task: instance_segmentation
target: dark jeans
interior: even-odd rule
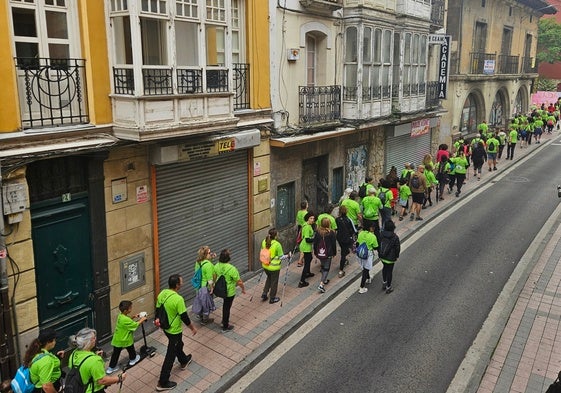
[[[350,252],[350,248],[352,245],[352,243],[345,244],[340,242],[339,243],[341,250],[340,266],[339,271],[343,271],[346,264],[347,259],[346,259]]]
[[[369,274],[369,270],[364,268],[363,267],[362,273],[360,287],[363,288],[366,284],[366,279],[367,281],[370,277]]]
[[[455,174],[456,179],[456,183],[457,193],[460,193],[466,177],[466,174]]]
[[[432,204],[431,194],[432,192],[432,187],[428,187],[427,191],[426,191],[423,203],[423,206],[425,206],[428,201],[431,206]]]
[[[499,159],[503,156],[502,155],[505,145],[499,145],[498,157]]]
[[[184,344],[182,340],[182,333],[172,334],[164,332],[168,339],[168,344],[167,349],[159,378],[159,382],[161,385],[166,384],[169,380],[171,371],[176,357],[181,364],[186,364],[189,358],[183,351]]]
[[[452,190],[456,181],[456,175],[454,174],[449,174],[449,183],[448,185],[450,190]]]
[[[331,264],[332,257],[329,258],[320,260],[321,268],[321,282],[324,283],[326,282],[330,268]]]
[[[512,160],[514,155],[514,151],[516,146],[516,143],[509,143],[507,147],[507,159],[511,159]]]
[[[387,287],[391,287],[393,272],[394,265],[392,262],[391,264],[382,262],[383,265],[382,274],[383,281],[386,283]]]
[[[230,312],[235,296],[230,296],[232,297],[228,297],[224,298],[223,304],[222,315],[222,325],[225,329],[229,326]]]
[[[113,352],[110,360],[109,367],[111,368],[115,368],[118,362],[121,352],[124,348],[120,347],[113,347]],[[129,360],[134,360],[136,356],[136,352],[135,349],[134,344],[130,346],[125,348],[128,352],[129,358]]]
[[[265,273],[267,277],[264,288],[263,293],[265,295],[269,294],[270,298],[272,299],[276,296],[278,287],[278,283],[280,274],[280,270],[274,271],[265,270]]]
[[[313,257],[312,252],[304,252],[304,256],[303,261],[304,259],[304,264],[300,280],[300,282],[305,282],[310,272],[311,266],[311,262]]]

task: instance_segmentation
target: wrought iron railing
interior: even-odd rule
[[[357,86],[344,86],[343,89],[343,100],[348,101],[355,101],[357,100],[357,96],[358,88]]]
[[[202,69],[177,69],[177,89],[179,94],[186,94],[203,93],[203,76]]]
[[[389,99],[391,98],[392,86],[390,85],[385,85],[383,86],[382,87],[382,99]]]
[[[134,95],[135,86],[134,79],[134,72],[132,68],[121,68],[113,67],[113,78],[114,84],[115,94]]]
[[[23,100],[21,111],[23,127],[28,128],[63,125],[84,124],[89,122],[88,111],[86,100],[85,60],[72,58],[65,59],[43,58],[26,58],[20,57],[15,59],[16,67],[18,71],[18,89]]]
[[[426,102],[425,107],[430,108],[438,107],[440,102],[438,95],[438,90],[439,92],[438,85],[439,81],[430,81],[426,83],[426,92],[425,96],[426,98]]]
[[[519,56],[505,55],[498,55],[498,73],[503,74],[517,74],[519,69]]]
[[[217,92],[228,92],[228,69],[207,69],[206,73],[207,91],[208,93]]]
[[[172,68],[143,68],[142,72],[143,76],[144,91],[144,95],[169,95],[173,94],[172,73]]]
[[[400,85],[398,84],[393,84],[392,87],[391,92],[392,90],[392,97],[393,99],[397,99],[399,96],[400,89]]]
[[[234,100],[234,110],[250,109],[249,85],[250,65],[246,63],[233,63],[233,78]]]
[[[533,58],[531,57],[523,57],[522,60],[522,67],[521,72],[522,74],[529,73],[537,73],[537,65]]]
[[[332,86],[299,86],[299,125],[304,126],[317,125],[323,123],[336,121],[340,120],[341,114],[341,87],[337,85]]]
[[[496,63],[495,65],[496,57],[496,53],[471,52],[470,55],[470,74],[494,74],[496,69]]]

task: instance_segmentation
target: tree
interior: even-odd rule
[[[548,79],[538,78],[535,85],[536,91],[556,91],[557,87],[556,83],[550,79]]]
[[[541,18],[538,23],[538,40],[536,58],[538,62],[545,62],[554,63],[561,60],[561,25],[551,18]]]

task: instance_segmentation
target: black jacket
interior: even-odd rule
[[[315,233],[313,244],[313,249],[314,255],[320,259],[326,259],[332,257],[336,255],[336,236],[335,231],[330,231],[326,236],[321,236],[319,232]],[[324,247],[325,245],[326,251],[326,256],[322,256],[318,255],[320,253],[319,250]]]
[[[378,254],[380,258],[389,261],[395,262],[399,258],[400,252],[400,241],[398,236],[393,232],[382,230],[381,232],[379,248],[378,249]]]

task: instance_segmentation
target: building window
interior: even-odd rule
[[[505,125],[504,110],[505,107],[504,100],[499,91],[497,93],[491,107],[491,111],[489,119],[489,126],[498,127],[502,127]]]
[[[332,191],[332,197],[331,199],[333,204],[338,204],[340,199],[343,194],[344,188],[344,167],[333,168]]]
[[[295,186],[294,181],[290,183],[284,184],[277,187],[276,220],[276,224],[277,228],[282,228],[287,227],[294,224],[296,211],[295,210]]]
[[[357,100],[357,76],[358,62],[357,54],[358,46],[357,27],[349,27],[346,29],[345,40],[345,53],[344,86],[343,99],[348,100]]]
[[[306,34],[306,84],[308,87],[312,87],[316,85],[316,39],[310,34]]]
[[[463,134],[467,134],[472,133],[476,131],[477,121],[477,107],[475,97],[471,93],[466,99],[462,111],[462,116],[460,122],[460,129]]]

